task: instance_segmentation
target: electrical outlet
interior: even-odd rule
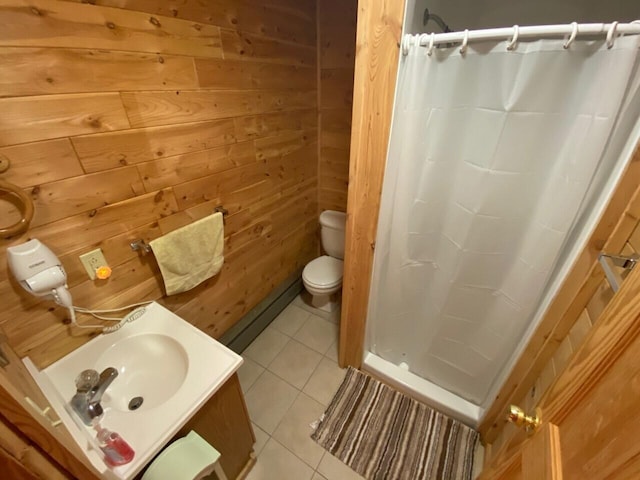
[[[108,265],[101,249],[99,248],[79,256],[80,260],[85,268],[89,276],[92,280],[96,280],[96,269],[103,266],[108,266]]]

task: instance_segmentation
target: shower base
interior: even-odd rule
[[[370,352],[366,352],[362,369],[385,381],[399,390],[439,411],[466,424],[474,429],[478,427],[484,413],[484,409],[440,387],[435,384],[396,365]]]

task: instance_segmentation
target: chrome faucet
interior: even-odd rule
[[[103,414],[103,409],[100,403],[103,395],[111,383],[118,375],[118,371],[112,367],[108,367],[103,372],[98,375],[97,371],[91,369],[82,371],[75,380],[77,391],[70,401],[70,405],[86,425],[91,425],[92,419]]]

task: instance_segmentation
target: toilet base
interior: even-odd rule
[[[338,292],[330,295],[312,295],[311,304],[313,307],[329,313],[333,312],[339,308],[340,302],[340,298]]]

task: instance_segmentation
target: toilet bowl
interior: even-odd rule
[[[303,270],[302,277],[304,287],[312,296],[311,302],[313,307],[329,312],[335,311],[339,304],[339,294],[342,284],[344,248],[344,232],[346,217],[343,212],[331,211],[325,211],[320,215],[321,235],[322,248],[329,254],[318,257],[307,264]]]

